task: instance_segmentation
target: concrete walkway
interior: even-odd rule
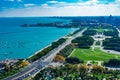
[[[98,66],[102,66],[102,62],[104,61],[95,61],[98,62]]]
[[[94,42],[92,46],[91,47],[93,52],[95,48],[100,48],[101,51],[113,54],[120,54],[120,52],[113,50],[105,50],[102,45],[103,45],[103,40],[105,40],[107,38],[112,38],[110,36],[106,36],[102,34],[104,33],[99,34],[97,33],[96,35],[92,36],[94,40]],[[96,45],[97,40],[98,41],[100,41],[100,45]],[[120,36],[120,31],[117,27],[116,29],[117,29],[119,33],[119,38]],[[99,37],[101,38],[96,38]]]
[[[91,64],[91,61],[89,59],[86,64],[86,65]]]
[[[103,40],[105,40],[105,35],[104,37],[103,33],[99,34],[97,33],[96,35],[92,36],[94,40],[94,42],[92,46],[91,45],[92,48],[92,50],[93,52],[96,47],[98,48],[101,48],[103,43]],[[96,44],[99,40],[100,44],[101,45],[96,45]]]

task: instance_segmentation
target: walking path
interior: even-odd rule
[[[114,54],[120,54],[120,52],[113,50],[105,50],[102,45],[103,45],[103,40],[105,40],[107,38],[112,38],[110,36],[106,36],[102,34],[104,33],[99,34],[97,33],[96,35],[92,36],[94,40],[94,42],[92,46],[91,45],[92,49],[93,52],[96,47],[100,48],[101,51]],[[96,45],[97,41],[101,42],[100,43],[100,45]],[[119,33],[119,38],[120,36],[120,31],[117,27],[116,29],[117,29]]]
[[[91,61],[89,59],[86,64],[86,65],[91,64]]]
[[[76,49],[74,49],[68,57],[69,57],[74,53]]]
[[[99,66],[101,66],[103,61],[97,61]]]
[[[93,52],[96,47],[101,48],[103,43],[103,40],[105,40],[105,35],[104,37],[103,33],[99,34],[97,33],[96,35],[92,36],[94,40],[94,42],[92,46],[91,45],[92,48],[92,50]],[[101,43],[98,45],[95,44],[99,41]]]

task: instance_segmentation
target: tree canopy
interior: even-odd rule
[[[84,36],[80,37],[75,38],[77,39],[72,40],[72,43],[78,43],[78,47],[81,48],[91,48],[89,47],[93,44],[94,40],[92,37],[87,36]]]
[[[110,60],[105,62],[104,64],[105,66],[114,67],[120,67],[120,60],[116,59],[110,59]]]

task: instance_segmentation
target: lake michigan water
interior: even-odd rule
[[[62,20],[53,18],[49,18],[33,17],[26,17],[22,18],[0,18],[0,61],[6,59],[24,58],[26,58],[32,55],[37,51],[47,46],[52,42],[70,33],[75,31],[77,29],[71,28],[63,28],[47,27],[48,26],[44,27],[20,27],[21,24],[29,23],[32,24],[40,22],[48,23],[49,22],[63,21],[70,22],[67,20]]]

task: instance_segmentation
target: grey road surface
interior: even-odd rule
[[[32,63],[28,66],[22,70],[18,73],[5,79],[6,80],[24,80],[24,79],[36,74],[38,71],[42,70],[42,69],[50,64],[58,52],[64,48],[66,46],[72,43],[70,42],[77,37],[80,36],[82,36],[82,33],[86,30],[88,29],[86,28],[76,34],[74,35],[65,42],[56,48],[51,51],[45,56],[44,56],[40,59]]]

